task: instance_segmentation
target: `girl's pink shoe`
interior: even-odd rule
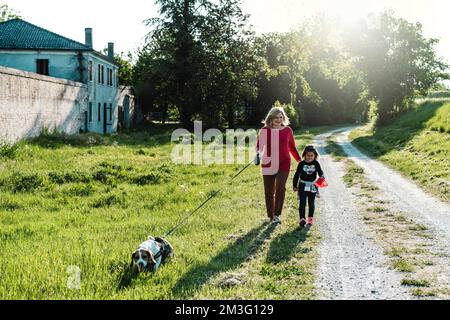
[[[310,217],[309,216],[307,224],[311,226],[314,224],[314,218]]]

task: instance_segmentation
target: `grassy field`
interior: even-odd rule
[[[280,227],[274,228],[266,223],[262,181],[259,167],[252,166],[230,186],[226,182],[243,166],[237,165],[175,165],[169,160],[173,145],[170,141],[171,128],[159,128],[150,130],[113,136],[81,135],[71,137],[46,135],[32,141],[21,142],[16,147],[0,146],[0,299],[278,299],[310,299],[314,297],[313,287],[316,258],[315,246],[320,239],[315,230],[307,234],[297,231],[297,203],[295,194],[289,189],[284,213],[285,223]],[[148,235],[161,236],[184,214],[193,209],[218,188],[226,188],[223,192],[169,239],[175,248],[175,259],[160,269],[157,275],[149,274],[136,276],[129,270],[130,254]],[[313,135],[326,129],[322,128],[300,133],[296,137],[300,148],[309,143]],[[81,271],[81,286],[78,290],[70,286],[76,268]]]
[[[382,161],[417,182],[422,188],[450,203],[450,92],[436,92],[417,105],[415,109],[402,117],[391,125],[374,131],[372,125],[368,125],[353,132],[350,136],[352,142],[372,156]]]

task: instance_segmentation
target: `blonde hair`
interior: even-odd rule
[[[270,110],[265,119],[262,123],[266,126],[264,127],[271,127],[272,122],[275,117],[279,114],[282,114],[283,116],[283,126],[288,126],[290,125],[290,121],[283,108],[281,107],[275,107]]]

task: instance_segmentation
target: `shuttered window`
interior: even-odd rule
[[[89,61],[88,66],[89,77],[89,81],[93,81],[93,62],[91,61]]]
[[[89,116],[88,114],[89,118],[89,122],[92,122],[93,117],[92,114],[93,110],[92,106],[92,102],[89,102]]]

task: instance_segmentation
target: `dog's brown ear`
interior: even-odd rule
[[[131,256],[130,268],[131,267],[135,266],[134,265],[134,257],[137,251],[135,251]]]

